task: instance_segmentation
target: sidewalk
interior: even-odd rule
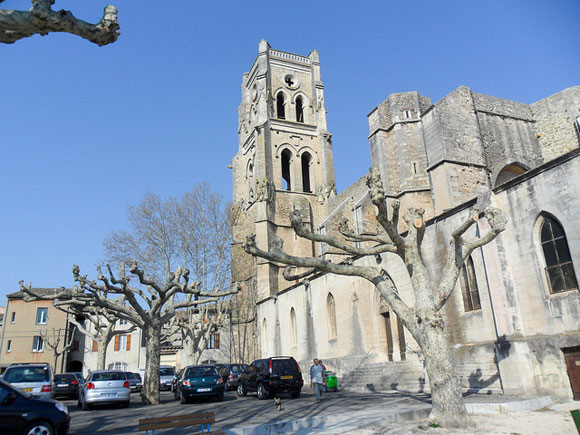
[[[508,434],[576,434],[575,428],[569,410],[580,408],[580,402],[553,405],[550,397],[526,398],[518,398],[495,395],[470,395],[465,398],[467,410],[472,416],[478,428],[467,430],[431,429],[425,423],[430,411],[431,406],[424,397],[417,400],[407,400],[415,395],[394,394],[386,406],[370,406],[366,408],[340,413],[313,416],[305,418],[237,428],[226,430],[226,434],[247,435],[278,434],[290,433],[301,434],[337,434],[346,433],[366,435],[383,433],[402,434],[406,433],[459,434],[463,433]]]

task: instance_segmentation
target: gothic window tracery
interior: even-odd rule
[[[540,236],[542,249],[545,261],[545,271],[551,293],[556,293],[578,289],[578,285],[570,252],[565,232],[561,224],[551,216],[545,215],[540,230]]]

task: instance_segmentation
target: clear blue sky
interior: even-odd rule
[[[297,1],[192,1],[110,0],[118,8],[122,34],[116,43],[102,48],[72,35],[58,34],[31,37],[11,45],[0,44],[2,87],[0,107],[0,201],[0,305],[5,303],[4,295],[17,290],[19,278],[37,287],[72,286],[72,264],[80,264],[81,271],[95,277],[94,266],[103,258],[102,241],[107,231],[124,227],[126,206],[138,202],[147,191],[165,195],[180,195],[196,183],[207,180],[228,199],[231,195],[231,173],[227,167],[237,148],[237,108],[239,104],[241,76],[253,64],[260,39],[267,39],[273,48],[305,55],[315,48],[320,52],[328,115],[328,126],[333,135],[338,190],[342,190],[365,173],[370,164],[366,115],[392,92],[417,91],[436,101],[462,84],[482,93],[530,103],[580,82],[580,4],[579,0],[525,1]],[[57,0],[54,9],[71,9],[78,18],[93,22],[99,20],[107,0],[76,1]],[[30,0],[5,0],[2,8],[28,9]]]

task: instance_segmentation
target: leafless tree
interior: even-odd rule
[[[133,260],[128,266],[121,264],[118,275],[114,275],[111,269],[108,265],[106,277],[98,266],[98,280],[89,280],[86,275],[81,275],[78,265],[73,267],[73,276],[76,283],[72,290],[61,288],[51,295],[36,295],[29,284],[25,286],[21,283],[21,291],[33,297],[54,300],[55,306],[73,304],[77,306],[97,307],[116,315],[118,319],[124,319],[143,330],[146,338],[146,369],[141,397],[145,404],[159,404],[159,379],[161,334],[163,326],[171,321],[179,310],[215,302],[238,292],[237,288],[215,288],[210,292],[203,291],[200,281],[190,281],[189,270],[178,267],[175,271],[168,274],[168,278],[163,282],[152,279]]]
[[[48,330],[40,331],[40,335],[45,344],[52,350],[53,354],[53,366],[55,373],[59,371],[57,367],[59,355],[65,355],[71,347],[73,343],[74,333],[74,328],[71,330],[69,330],[69,336],[67,341],[65,343],[66,335],[66,329],[64,330],[61,328],[52,328],[52,334],[49,335]],[[63,346],[59,349],[62,341]]]
[[[91,24],[75,18],[72,12],[64,10],[54,11],[52,7],[56,0],[32,0],[32,7],[29,11],[6,10],[0,10],[0,43],[12,43],[35,34],[46,35],[52,32],[63,32],[77,35],[100,46],[106,45],[115,42],[119,35],[119,25],[117,19],[117,9],[113,6],[109,5],[104,8],[104,14],[101,20],[96,24]]]
[[[244,248],[250,254],[261,257],[273,262],[288,265],[284,271],[285,279],[292,280],[318,271],[360,277],[372,283],[404,324],[419,345],[423,355],[431,389],[433,407],[429,418],[431,422],[447,427],[466,427],[472,424],[466,410],[454,362],[446,338],[441,310],[449,299],[455,286],[464,262],[475,249],[492,241],[506,227],[506,219],[501,211],[490,207],[480,210],[475,206],[466,220],[454,230],[448,242],[447,259],[439,281],[431,277],[422,252],[422,243],[425,232],[424,209],[409,208],[403,218],[409,229],[404,233],[399,233],[399,203],[394,201],[390,218],[383,186],[378,171],[372,170],[367,178],[371,201],[377,209],[377,220],[384,231],[373,235],[357,235],[343,222],[338,228],[344,239],[328,235],[314,234],[303,221],[299,210],[291,214],[292,225],[297,235],[312,241],[325,243],[353,256],[372,256],[388,253],[394,254],[401,258],[407,269],[415,296],[415,306],[410,306],[399,297],[393,282],[376,267],[355,264],[351,261],[334,264],[321,257],[302,258],[289,255],[283,251],[281,240],[276,239],[267,252],[256,246],[255,235],[248,236]],[[481,218],[486,218],[489,229],[483,236],[468,240],[464,239],[465,232]],[[370,242],[370,247],[357,247],[356,242]],[[295,272],[295,267],[307,269],[301,273]]]

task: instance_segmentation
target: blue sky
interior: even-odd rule
[[[392,92],[416,91],[436,101],[462,84],[480,93],[531,103],[580,82],[580,4],[577,0],[527,1],[300,1],[191,1],[111,0],[118,8],[122,34],[116,43],[102,48],[69,34],[35,36],[11,45],[0,44],[2,87],[0,110],[0,195],[3,205],[0,214],[0,305],[5,303],[4,295],[17,290],[20,278],[38,287],[72,286],[72,264],[79,264],[83,273],[95,276],[94,266],[103,259],[102,240],[109,230],[124,228],[127,205],[138,202],[147,191],[164,195],[181,195],[197,182],[208,181],[229,200],[231,196],[231,174],[227,166],[237,150],[236,109],[240,101],[241,75],[251,67],[261,38],[265,39],[276,49],[306,55],[315,48],[320,52],[329,128],[333,135],[337,184],[340,191],[364,174],[370,164],[366,115]],[[77,17],[92,22],[100,20],[105,1],[56,0],[55,9],[70,9]],[[5,0],[2,8],[28,9],[29,0]]]

